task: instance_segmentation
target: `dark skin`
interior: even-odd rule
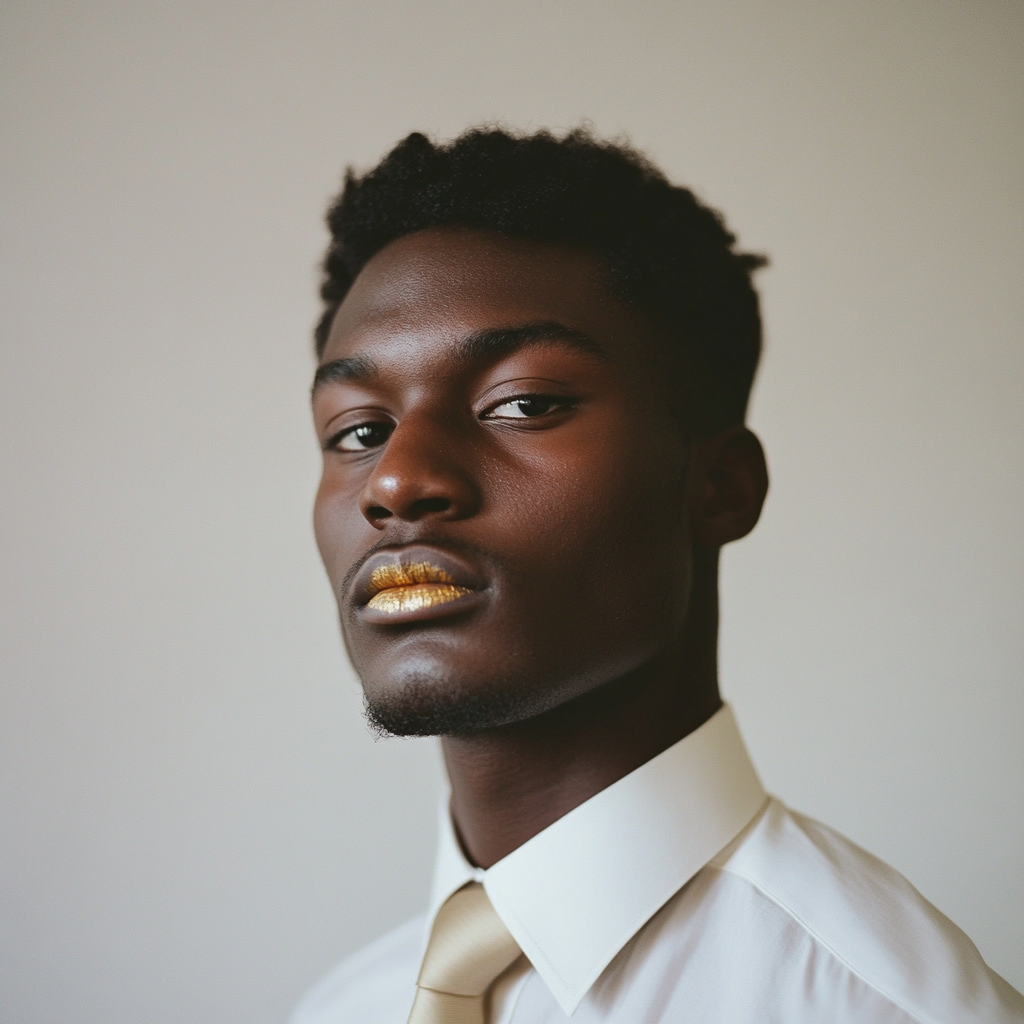
[[[430,731],[430,708],[471,709],[441,740],[452,789],[452,815],[468,857],[486,869],[563,815],[693,731],[720,707],[717,675],[718,563],[720,547],[747,534],[758,520],[769,482],[761,445],[741,423],[704,437],[686,430],[671,407],[665,345],[654,326],[607,287],[601,259],[586,251],[466,229],[433,229],[398,239],[375,256],[358,277],[335,318],[314,387],[314,418],[325,459],[315,510],[316,538],[338,600],[344,639],[370,705],[398,709],[406,732]],[[467,593],[451,603],[391,616],[367,608],[373,566],[424,561],[439,566]]]

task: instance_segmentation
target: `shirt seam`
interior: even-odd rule
[[[920,1024],[944,1024],[934,1017],[921,1017],[893,995],[886,991],[856,968],[843,956],[815,929],[781,899],[747,874],[732,867],[725,865],[716,868],[719,872],[726,873],[741,878],[781,909],[820,945],[824,948],[852,974],[867,986],[903,1012],[912,1020]]]

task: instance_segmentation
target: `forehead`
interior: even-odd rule
[[[607,285],[605,265],[599,256],[584,250],[470,229],[431,229],[397,239],[374,256],[358,276],[337,313],[322,357],[324,362],[364,349],[378,339],[411,333],[455,340],[476,330],[553,321],[593,338],[614,358],[638,358],[637,345],[645,347],[652,328],[637,312],[613,295]]]

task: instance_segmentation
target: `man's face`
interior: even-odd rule
[[[314,516],[318,544],[338,601],[345,643],[364,687],[371,718],[390,732],[457,733],[524,720],[635,670],[675,644],[683,631],[692,574],[688,513],[686,437],[671,412],[663,350],[644,318],[607,291],[599,260],[586,252],[471,230],[430,230],[399,239],[377,254],[360,274],[336,316],[320,366],[313,402],[316,429],[325,454]]]

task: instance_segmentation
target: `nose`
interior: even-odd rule
[[[404,418],[394,430],[360,495],[360,508],[364,517],[375,528],[383,530],[388,520],[395,519],[407,522],[417,522],[431,518],[441,521],[452,521],[470,517],[480,509],[480,492],[469,466],[465,439],[433,422],[425,415],[411,415]]]

